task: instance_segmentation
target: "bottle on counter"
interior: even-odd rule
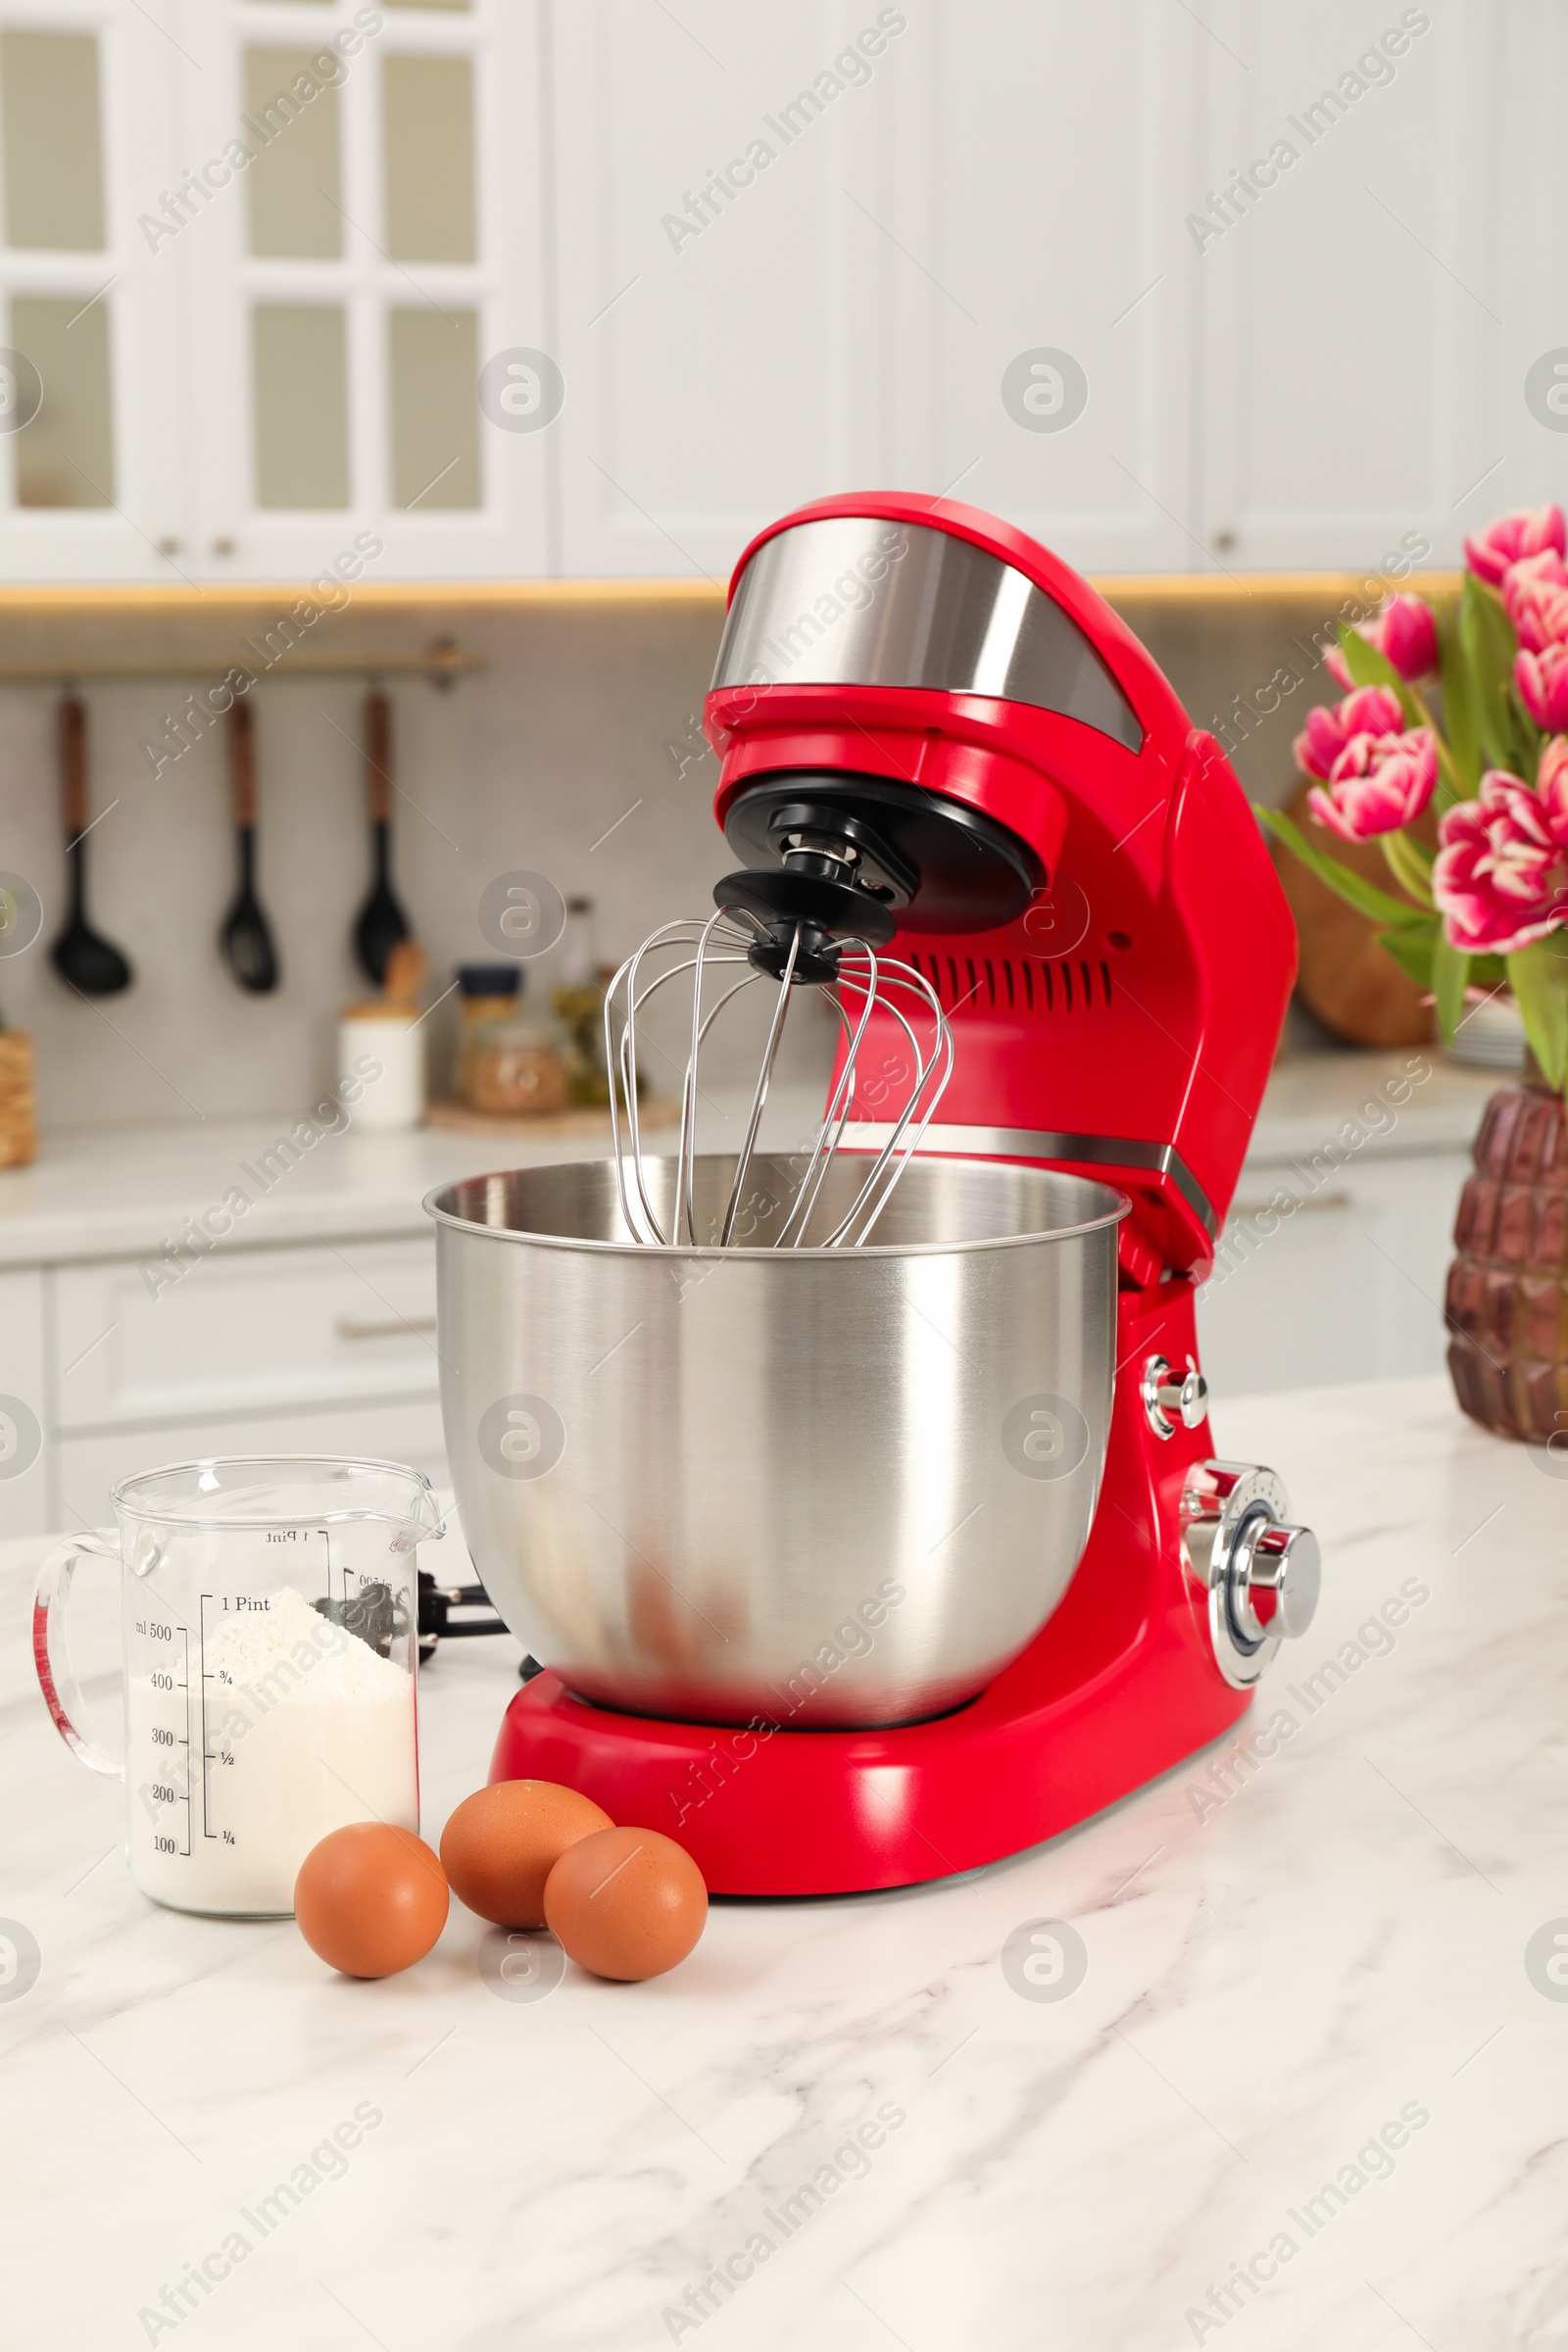
[[[573,1103],[605,1106],[611,1100],[604,1052],[604,1011],[606,991],[614,967],[598,959],[592,899],[581,894],[567,898],[560,980],[551,995],[552,1007],[562,1031],[563,1055]]]

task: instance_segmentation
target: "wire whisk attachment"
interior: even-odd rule
[[[652,934],[618,968],[606,995],[605,1031],[614,1155],[622,1215],[635,1241],[650,1246],[731,1247],[792,998],[803,987],[824,996],[842,1026],[845,1050],[821,1123],[808,1151],[790,1164],[801,1171],[794,1194],[760,1239],[748,1231],[745,1247],[856,1248],[867,1241],[950,1083],[954,1050],[950,1027],[936,993],[913,967],[884,956],[864,937],[824,939],[808,923],[766,924],[743,907],[725,906],[707,919],[670,922]],[[699,1231],[693,1201],[701,1056],[714,1022],[742,992],[763,979],[778,990],[728,1198],[711,1230]],[[645,1008],[660,990],[683,981],[690,992],[689,1053],[683,1076],[675,1191],[666,1228],[648,1194],[638,1117],[639,1027]],[[878,1151],[854,1153],[867,1165],[848,1210],[825,1233],[811,1230],[814,1211],[853,1112],[858,1059],[874,1014],[894,1019],[907,1044],[914,1071],[906,1102]]]

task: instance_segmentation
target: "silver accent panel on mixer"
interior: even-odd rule
[[[946,1152],[967,1157],[1077,1162],[1102,1166],[1137,1168],[1170,1176],[1212,1239],[1219,1233],[1219,1219],[1211,1202],[1174,1146],[1143,1139],[932,1121],[926,1130],[922,1149],[930,1153]],[[887,1123],[851,1120],[846,1124],[842,1139],[846,1149],[882,1149],[891,1131]]]
[[[799,523],[762,543],[735,588],[711,685],[849,684],[976,695],[1032,706],[1072,717],[1136,752],[1143,739],[1141,723],[1089,638],[1069,615],[1022,573],[987,551],[946,530],[853,515]]]

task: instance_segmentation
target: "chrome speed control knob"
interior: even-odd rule
[[[1260,1466],[1209,1460],[1190,1466],[1181,1502],[1182,1543],[1188,1571],[1205,1601],[1210,1637],[1220,1673],[1234,1688],[1249,1689],[1258,1681],[1283,1640],[1301,1636],[1314,1616],[1321,1583],[1321,1551],[1313,1532],[1287,1521],[1285,1489],[1275,1473]]]
[[[1166,1357],[1156,1353],[1150,1356],[1143,1370],[1142,1395],[1146,1416],[1154,1434],[1162,1440],[1173,1436],[1178,1426],[1192,1430],[1201,1423],[1207,1414],[1208,1391],[1205,1377],[1194,1367],[1177,1379]]]
[[[1238,1543],[1236,1566],[1233,1570],[1233,1605],[1245,1638],[1264,1641],[1272,1637],[1295,1640],[1307,1630],[1315,1614],[1321,1587],[1322,1562],[1319,1544],[1312,1530],[1275,1520],[1259,1521],[1250,1540]]]

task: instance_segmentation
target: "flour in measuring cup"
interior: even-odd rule
[[[142,1675],[127,1682],[127,1753],[136,1776],[131,1811],[131,1872],[144,1892],[178,1908],[223,1914],[289,1913],[297,1870],[312,1847],[334,1828],[370,1818],[417,1831],[418,1801],[413,1674],[317,1611],[297,1590],[284,1586],[261,1605],[207,1615],[204,1644],[191,1644],[191,1689],[172,1697]]]

